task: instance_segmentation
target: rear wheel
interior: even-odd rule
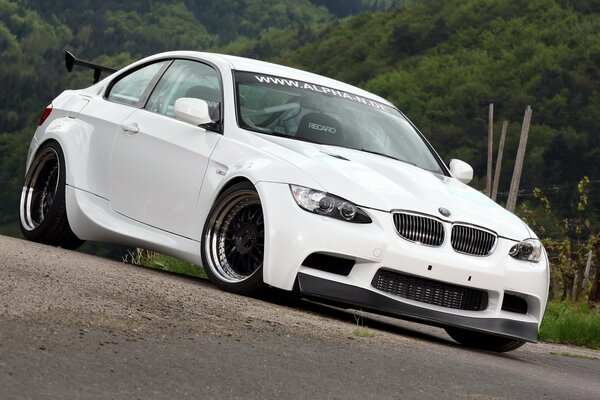
[[[446,327],[445,329],[449,336],[459,343],[467,347],[498,352],[506,352],[514,350],[524,345],[525,341],[516,340],[479,332],[453,327]]]
[[[247,181],[231,186],[218,197],[210,212],[206,222],[203,234],[202,255],[204,268],[211,281],[221,289],[241,294],[249,294],[257,292],[264,287],[262,272],[264,253],[264,234],[265,230],[263,213],[259,197],[253,185]]]
[[[67,218],[65,198],[65,182],[66,178],[64,156],[60,146],[55,142],[49,142],[41,147],[34,158],[25,178],[20,201],[20,220],[21,230],[25,238],[29,240],[50,245],[71,249],[79,247],[83,242],[72,232]]]

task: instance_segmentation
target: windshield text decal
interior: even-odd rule
[[[314,84],[294,80],[275,77],[271,76],[255,75],[256,80],[261,83],[273,84],[297,88],[305,90],[308,90],[330,96],[335,96],[352,101],[361,103],[383,111],[388,111],[385,106],[375,101],[342,91]]]

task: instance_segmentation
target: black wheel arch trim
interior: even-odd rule
[[[431,325],[442,327],[452,326],[529,342],[536,343],[538,327],[537,323],[519,321],[502,318],[478,318],[456,315],[420,307],[398,301],[374,291],[321,278],[300,272],[297,277],[298,287],[302,295],[315,297],[349,305],[358,306],[365,310],[370,310],[379,313]]]

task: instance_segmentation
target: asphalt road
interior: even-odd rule
[[[260,399],[600,399],[600,352],[548,344],[527,345],[511,353],[499,354],[470,350],[456,345],[442,330],[398,320],[365,317],[362,322],[373,337],[355,336],[357,324],[352,314],[275,292],[262,299],[246,298],[218,291],[207,282],[0,236],[0,399],[62,399],[115,398],[166,399],[177,398]]]

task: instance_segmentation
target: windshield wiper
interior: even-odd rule
[[[358,150],[369,153],[378,155],[389,158],[406,163],[410,164],[414,166],[418,166],[416,164],[409,161],[392,156],[391,155],[380,152],[379,152],[372,150],[361,148],[362,149],[358,149]]]

